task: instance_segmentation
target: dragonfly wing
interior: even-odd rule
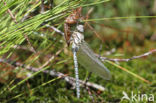
[[[93,51],[89,48],[88,44],[84,41],[83,41],[80,46],[79,49],[78,54],[77,52],[78,56],[78,62],[87,69],[92,72],[97,74],[101,77],[107,80],[109,80],[111,77],[109,70],[105,67],[103,63],[97,58]]]

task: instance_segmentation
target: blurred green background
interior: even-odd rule
[[[47,74],[40,73],[27,80],[29,74],[34,74],[34,73],[21,67],[13,67],[8,63],[0,62],[0,102],[16,103],[67,103],[80,102],[88,103],[92,102],[99,103],[130,103],[127,100],[121,101],[123,95],[123,91],[127,93],[130,97],[132,92],[137,95],[146,94],[150,97],[150,93],[156,97],[156,53],[143,58],[137,59],[127,62],[117,62],[117,64],[142,77],[151,82],[151,85],[137,78],[107,62],[104,63],[110,71],[112,76],[112,79],[108,81],[104,80],[95,74],[93,73],[89,79],[89,81],[103,86],[106,90],[102,92],[91,88],[90,89],[93,99],[90,97],[86,88],[81,88],[81,97],[79,100],[76,98],[75,91],[70,84],[61,79],[57,79]],[[99,0],[94,1],[90,0],[86,1],[68,0],[63,1],[59,0],[53,0],[53,7],[51,7],[50,0],[44,0],[45,13],[40,13],[41,9],[41,2],[38,0],[14,0],[12,1],[6,0],[6,7],[3,0],[0,4],[1,9],[0,16],[1,25],[0,28],[0,58],[11,59],[9,60],[17,61],[24,64],[38,68],[42,66],[51,56],[56,54],[57,51],[65,47],[66,43],[63,37],[56,33],[51,29],[42,24],[43,22],[56,27],[63,32],[63,24],[65,19],[70,13],[74,7],[95,3],[101,1]],[[88,13],[88,19],[98,19],[93,21],[88,21],[85,27],[85,40],[93,50],[96,53],[109,58],[130,58],[130,57],[142,54],[151,50],[156,49],[156,18],[141,18],[111,19],[112,17],[153,16],[156,14],[156,0],[110,0],[110,1],[83,7],[82,13],[85,18]],[[68,75],[74,77],[74,67],[72,53],[70,48],[68,46],[45,67],[50,70],[53,69]],[[79,69],[80,79],[84,80],[86,76],[87,70],[79,64]],[[33,53],[31,50],[32,48],[24,37],[23,34],[27,35],[31,44],[37,53]],[[8,12],[8,7],[15,16],[17,23],[11,18]],[[25,14],[29,14],[23,23],[21,20]],[[54,81],[44,86],[41,85],[51,80],[55,80]],[[111,20],[97,20],[100,18],[108,18]],[[17,85],[21,80],[25,80],[22,84]],[[144,100],[138,103],[144,103],[149,101]],[[17,86],[16,88],[12,90],[12,86]],[[14,45],[19,46],[18,49]],[[59,16],[60,14],[64,15]]]

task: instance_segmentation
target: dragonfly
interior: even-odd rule
[[[84,25],[80,23],[77,22],[82,21],[81,13],[82,7],[80,7],[73,11],[73,13],[66,18],[64,26],[65,36],[66,41],[68,45],[70,44],[72,45],[72,49],[74,62],[75,73],[76,83],[76,92],[77,98],[80,98],[80,90],[79,81],[78,66],[78,62],[83,66],[89,71],[95,73],[104,79],[109,80],[111,77],[110,72],[107,68],[99,59],[90,48],[86,42],[85,43],[84,36]],[[75,29],[72,33],[70,30],[71,25],[73,27],[74,24],[75,25]]]

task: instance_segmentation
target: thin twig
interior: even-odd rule
[[[57,53],[53,56],[51,56],[51,58],[40,67],[38,68],[41,69],[48,65],[57,55],[61,53],[64,48],[66,48],[66,45],[65,47],[56,52]]]
[[[63,36],[64,36],[64,32],[61,31],[53,26],[51,26],[47,24],[46,26],[52,29],[56,32],[62,35]]]
[[[7,10],[9,14],[15,23],[17,24],[16,18],[12,13],[10,9],[8,7],[8,10]],[[5,7],[6,6],[6,2],[4,2]]]
[[[88,25],[88,26],[94,33],[103,43],[103,40],[93,27],[86,21],[84,27],[87,25]],[[89,16],[93,10],[93,8],[92,8],[87,12],[85,20],[86,18],[86,20],[90,17]]]
[[[87,22],[86,23],[88,26],[94,33],[98,38],[99,39],[103,42],[104,42],[104,41],[100,35],[101,34],[97,33],[95,29]]]
[[[23,22],[29,17],[29,13],[26,13],[21,20],[21,22]],[[28,11],[32,8],[30,8],[26,11]]]
[[[15,45],[11,48],[16,49],[18,49],[25,50],[30,52],[34,52],[32,48],[29,48],[25,46]]]
[[[87,13],[85,17],[85,21],[86,20],[88,19],[90,15],[93,11],[94,8],[90,8]],[[89,22],[85,22],[84,25],[84,27],[86,27],[86,23],[87,23]]]
[[[114,58],[100,57],[100,58],[102,61],[107,60],[117,62],[127,62],[131,60],[136,59],[142,58],[150,55],[154,53],[155,51],[156,53],[156,49],[155,49],[153,50],[152,50],[143,54],[136,56],[132,56],[131,58],[123,59],[118,58]]]
[[[60,72],[56,72],[53,68],[53,70],[43,70],[42,72],[50,75],[54,77],[64,77],[61,79],[63,79],[74,87],[75,87],[76,83],[76,81],[75,83],[76,79],[72,77],[68,76],[67,75]],[[26,66],[26,65],[19,62],[15,62],[13,61],[0,58],[0,62],[6,63],[15,67],[22,67],[26,69],[30,70],[34,72],[37,72],[41,70],[43,68],[38,68],[30,66]],[[89,82],[85,83],[83,80],[79,80],[80,86],[85,87],[85,85],[86,85],[91,88],[97,89],[98,90],[103,91],[106,89],[102,86],[94,83]],[[28,75],[31,76],[31,74]],[[46,64],[47,66],[47,63]]]
[[[37,53],[30,41],[27,35],[25,34],[24,33],[24,37],[28,43],[29,47],[30,46],[34,53]]]
[[[44,0],[41,0],[41,12],[42,14],[45,10],[44,9]]]
[[[25,14],[21,20],[21,22],[23,22],[29,17],[30,13],[34,11],[32,11],[29,10],[32,10],[32,8],[28,8],[28,10],[26,11],[30,11]],[[34,4],[35,5],[41,1],[37,0],[36,1]]]

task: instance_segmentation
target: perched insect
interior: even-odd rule
[[[69,47],[71,35],[72,34],[71,31],[71,26],[76,24],[79,20],[81,17],[81,15],[82,7],[81,7],[77,8],[77,9],[73,11],[73,13],[68,16],[65,20],[64,27],[65,38],[68,45]]]
[[[109,80],[111,77],[109,70],[105,67],[101,61],[97,58],[93,51],[89,48],[88,44],[84,41],[84,25],[83,25],[78,22],[82,19],[81,14],[81,13],[82,7],[78,8],[70,15],[66,18],[64,26],[65,36],[66,41],[69,47],[70,42],[72,44],[72,48],[74,63],[75,70],[76,86],[77,94],[77,98],[80,98],[79,78],[78,71],[78,61],[81,64],[90,71],[96,73],[103,78],[107,80]],[[74,27],[74,31],[72,33],[71,30],[72,25]],[[78,59],[80,60],[77,60],[77,53],[78,55]]]

